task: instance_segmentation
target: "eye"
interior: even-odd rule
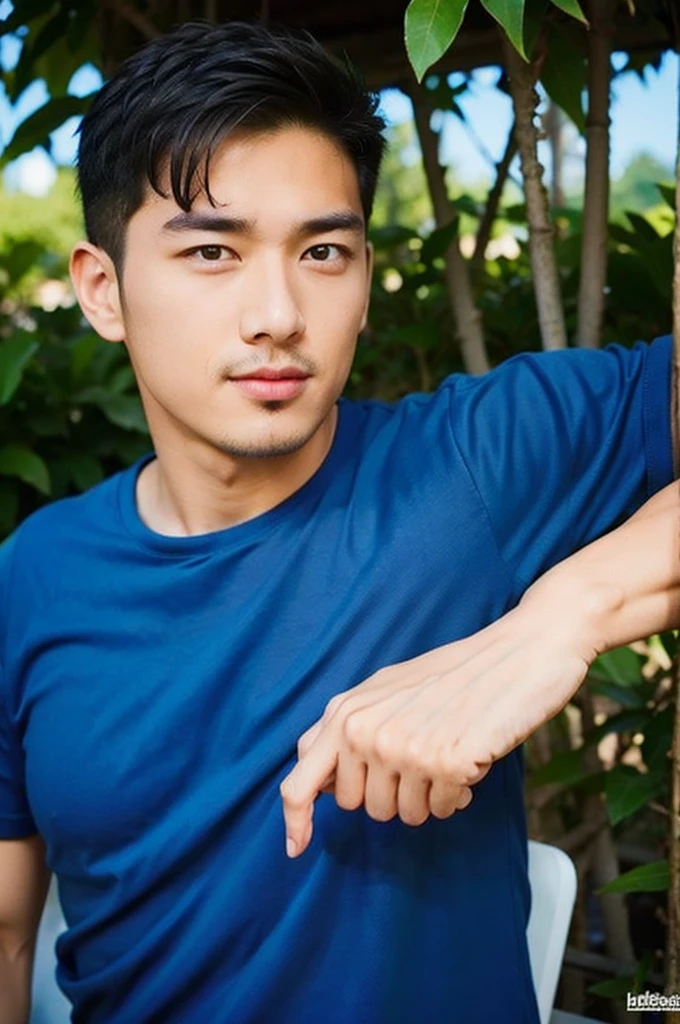
[[[339,258],[346,258],[350,256],[349,252],[345,247],[328,243],[314,245],[303,254],[315,262],[330,262]]]
[[[193,251],[196,255],[200,256],[201,260],[208,262],[218,262],[224,254],[228,254],[230,252],[223,246],[214,244],[199,247]]]

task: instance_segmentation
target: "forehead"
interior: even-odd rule
[[[225,140],[211,156],[208,168],[208,195],[202,182],[198,181],[192,211],[222,209],[232,216],[242,216],[254,220],[273,217],[297,219],[322,214],[329,209],[346,208],[363,214],[357,171],[350,158],[339,143],[317,130],[296,126],[288,126],[264,133],[250,134],[240,133]],[[167,174],[161,184],[168,197],[164,198],[150,190],[139,212],[165,218],[180,209],[172,196]]]

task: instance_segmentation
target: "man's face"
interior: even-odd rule
[[[200,442],[236,457],[271,456],[299,450],[331,417],[350,370],[358,333],[364,325],[369,291],[370,264],[356,172],[340,148],[321,134],[299,127],[287,127],[271,134],[239,137],[226,142],[210,163],[210,188],[215,206],[201,193],[186,214],[174,202],[151,193],[128,224],[120,296],[125,337],[157,449],[163,443]]]

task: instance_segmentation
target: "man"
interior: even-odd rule
[[[374,101],[310,39],[233,23],[217,27],[187,25],[136,55],[100,93],[82,127],[79,172],[88,236],[72,253],[72,278],[83,312],[102,337],[130,351],[156,453],[81,497],[54,504],[27,520],[3,549],[1,566],[0,863],[0,1017],[4,1024],[25,1020],[31,944],[49,869],[56,874],[68,929],[58,942],[58,979],[82,1024],[164,1022],[377,1024],[454,1019],[464,1024],[537,1021],[525,940],[528,900],[521,758],[516,752],[489,767],[573,692],[596,648],[630,631],[622,610],[657,594],[643,624],[655,628],[671,614],[674,576],[660,561],[629,595],[613,570],[622,542],[614,536],[578,556],[587,588],[569,590],[559,566],[557,592],[589,595],[558,639],[566,667],[555,693],[533,674],[533,690],[503,701],[505,715],[479,699],[511,690],[493,672],[503,660],[514,666],[506,619],[480,645],[492,674],[467,673],[480,640],[450,646],[507,612],[540,573],[630,515],[671,478],[670,344],[521,358],[482,379],[451,378],[433,396],[413,395],[395,406],[339,401],[367,310],[371,261],[365,237],[382,145]],[[668,559],[677,496],[665,494],[624,529],[631,550],[647,545],[649,516],[664,523]],[[467,722],[463,758],[428,763],[428,728]],[[417,729],[403,746],[370,719],[376,706],[398,721],[415,694]],[[309,726],[299,765],[284,784],[290,857],[285,858],[278,786],[295,766],[296,743]],[[540,582],[510,623],[521,644]],[[325,724],[313,726],[332,697],[358,685],[332,705]],[[311,845],[311,805],[322,787],[337,799],[317,801]]]

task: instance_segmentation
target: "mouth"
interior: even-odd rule
[[[294,367],[285,367],[278,369],[263,367],[246,374],[229,378],[230,382],[247,396],[262,401],[286,401],[296,397],[303,391],[310,376],[307,372]]]

